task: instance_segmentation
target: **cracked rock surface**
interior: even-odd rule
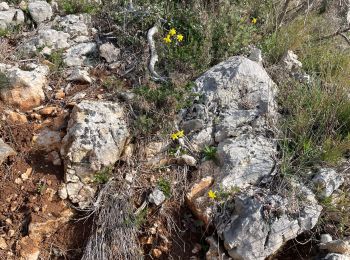
[[[97,172],[102,170],[106,167],[112,166],[120,157],[123,150],[129,134],[122,107],[117,103],[105,101],[93,101],[85,100],[75,106],[73,110],[68,124],[67,133],[62,142],[61,154],[64,158],[66,187],[68,196],[73,203],[78,203],[81,208],[88,206],[95,193],[94,176]]]

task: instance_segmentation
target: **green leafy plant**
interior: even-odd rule
[[[163,178],[160,178],[157,183],[158,188],[162,191],[167,198],[170,198],[171,196],[171,185],[169,181]]]
[[[47,186],[45,182],[40,181],[40,182],[37,183],[36,188],[36,192],[41,195],[43,195],[45,192],[47,188]]]
[[[110,167],[106,167],[100,171],[96,172],[94,176],[94,182],[99,184],[103,184],[107,183],[110,177],[112,170],[112,168]]]
[[[202,152],[205,160],[214,160],[214,162],[217,158],[216,156],[217,152],[217,148],[212,146],[208,146],[206,145],[203,150]]]
[[[83,13],[94,14],[98,12],[99,8],[98,3],[83,1],[85,0],[61,0],[63,1],[59,1],[59,5],[62,10],[64,10],[65,14],[72,14]]]
[[[48,59],[53,65],[51,66],[54,71],[58,71],[64,67],[63,51],[61,50],[56,50],[58,51],[53,51]]]

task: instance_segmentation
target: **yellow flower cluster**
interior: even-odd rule
[[[167,44],[171,43],[172,42],[172,38],[175,38],[178,42],[182,42],[184,38],[185,37],[181,34],[177,34],[177,32],[175,28],[171,28],[169,32],[166,37],[163,38],[163,41]]]
[[[257,22],[257,18],[252,18],[251,22],[254,24],[258,23]]]
[[[180,138],[184,137],[184,130],[181,130],[176,132],[172,134],[171,133],[171,138],[172,140],[176,140]]]
[[[214,200],[215,199],[217,198],[216,192],[215,192],[211,190],[209,190],[208,195],[209,198]]]

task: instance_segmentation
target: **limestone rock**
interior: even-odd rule
[[[158,189],[154,189],[156,190],[153,190],[151,194],[149,196],[149,202],[150,202],[156,205],[157,206],[161,205],[165,200],[166,198],[163,192]]]
[[[3,69],[2,71],[8,78],[10,83],[10,87],[8,88],[1,89],[0,92],[1,99],[7,104],[16,106],[25,111],[40,105],[43,100],[45,99],[45,95],[43,89],[47,83],[47,77],[49,70],[47,66],[30,64],[31,70],[22,70],[16,67],[12,67],[8,69]],[[0,72],[1,70],[1,63],[0,65]]]
[[[67,79],[68,81],[72,81],[84,83],[91,83],[92,81],[92,80],[89,75],[89,74],[86,70],[82,70],[78,68],[74,68]]]
[[[242,135],[233,139],[228,139],[220,143],[218,147],[217,156],[222,166],[222,176],[219,180],[223,188],[238,187],[245,187],[251,184],[256,184],[262,177],[270,174],[274,167],[275,163],[271,155],[277,154],[275,144],[263,136],[259,135]]]
[[[196,166],[197,164],[197,160],[192,156],[185,154],[184,154],[180,156],[179,159],[180,163],[183,163],[189,166]]]
[[[17,154],[10,146],[3,142],[3,141],[0,137],[0,164],[1,164],[10,156],[15,156]]]
[[[322,242],[320,243],[327,243],[331,241],[332,241],[332,239],[331,235],[327,234],[322,234],[321,237],[320,241]]]
[[[96,52],[96,43],[92,42],[88,42],[86,43],[81,43],[73,46],[68,49],[65,54],[64,62],[65,62],[67,66],[80,66],[84,65],[85,61],[86,61],[87,55],[90,55]]]
[[[51,19],[53,13],[50,4],[49,4],[45,1],[33,1],[35,2],[30,2],[28,6],[28,9],[31,16],[36,23],[41,23],[43,22]]]
[[[52,29],[42,29],[38,31],[37,46],[37,47],[41,47],[46,46],[51,48],[55,50],[58,49],[62,49],[67,48],[71,45],[67,42],[70,36],[69,34],[61,31],[59,31]]]
[[[125,122],[123,109],[119,104],[105,101],[96,101],[84,100],[73,108],[67,129],[67,133],[62,142],[61,154],[64,160],[65,170],[65,178],[67,185],[67,190],[69,198],[75,203],[79,203],[79,205],[88,205],[86,202],[90,200],[94,194],[94,189],[90,187],[93,181],[95,173],[114,164],[118,160],[119,160],[129,135],[126,122]]]
[[[89,34],[88,30],[88,26],[91,22],[91,18],[90,16],[86,14],[82,14],[78,15],[71,14],[63,17],[60,17],[58,21],[58,26],[63,29],[63,31],[69,34],[73,37],[74,36],[88,36]]]
[[[10,9],[9,5],[5,2],[0,2],[0,11],[8,11]]]
[[[24,14],[22,10],[18,9],[11,8],[7,10],[0,11],[0,29],[5,30],[10,26],[14,26],[16,25],[23,24],[24,22]]]
[[[218,221],[217,226],[218,232],[224,241],[224,245],[232,259],[264,259],[268,256],[274,253],[287,241],[294,238],[306,230],[310,229],[316,224],[322,209],[319,205],[306,202],[304,207],[300,208],[300,215],[292,215],[288,213],[289,200],[278,195],[270,195],[267,190],[259,189],[252,189],[236,196],[234,200],[234,209],[229,219]]]
[[[289,50],[287,52],[282,59],[282,66],[286,68],[286,69],[290,71],[298,69],[302,67],[302,63],[298,60],[298,57],[293,51]]]
[[[320,170],[317,174],[312,180],[316,194],[321,198],[323,198],[331,196],[334,191],[336,190],[343,184],[344,180],[343,176],[337,172],[333,169],[327,168],[325,168]]]
[[[276,144],[272,137],[267,137],[266,133],[277,120],[276,104],[274,98],[276,94],[275,85],[262,66],[255,62],[243,57],[233,57],[213,67],[196,80],[195,92],[202,97],[192,108],[188,109],[183,121],[184,126],[198,122],[187,135],[193,147],[202,150],[204,145],[217,143],[217,157],[221,167],[220,172],[215,178],[214,189],[221,187],[226,190],[236,187],[245,187],[249,185],[258,183],[261,179],[271,173],[275,165],[273,158],[277,155]]]
[[[104,43],[106,44],[102,44],[99,48],[100,54],[100,56],[104,58],[107,62],[108,63],[116,62],[118,60],[120,53],[120,49],[116,48],[112,43]]]

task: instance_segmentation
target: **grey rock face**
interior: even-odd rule
[[[73,46],[66,51],[64,61],[65,62],[67,66],[80,66],[84,65],[84,63],[87,57],[87,55],[92,54],[97,51],[96,47],[96,43],[92,42],[87,42],[89,43],[81,43]]]
[[[71,45],[67,42],[70,36],[69,34],[61,31],[57,31],[53,29],[45,29],[43,30],[39,30],[38,33],[37,46],[35,47],[41,47],[45,46],[49,47],[53,49],[62,49],[67,48]]]
[[[92,80],[89,75],[89,74],[86,70],[82,70],[78,68],[74,68],[67,79],[68,81],[72,81],[84,83],[91,83],[92,81]]]
[[[17,154],[10,146],[3,142],[3,141],[0,137],[0,164],[2,164],[9,156],[13,156]]]
[[[67,135],[63,138],[61,152],[64,159],[65,169],[65,178],[67,185],[67,189],[68,197],[75,203],[79,203],[79,207],[86,207],[89,203],[94,194],[94,188],[93,181],[95,173],[105,168],[114,164],[120,157],[125,145],[126,140],[129,135],[122,108],[119,104],[105,101],[93,101],[85,100],[75,106],[72,112],[68,126]]]
[[[149,202],[150,202],[156,205],[157,206],[161,205],[165,200],[166,198],[163,192],[158,189],[155,189],[149,196]]]
[[[245,187],[252,184],[256,184],[262,177],[270,174],[274,167],[275,163],[271,156],[276,153],[275,146],[273,143],[263,136],[259,135],[242,135],[233,139],[228,139],[220,143],[219,143],[217,155],[222,166],[222,176],[219,180],[223,188],[240,187]]]
[[[288,210],[290,202],[285,198],[278,195],[270,195],[267,190],[259,189],[252,189],[242,194],[238,195],[235,199],[234,204],[234,209],[230,219],[223,224],[218,225],[218,232],[224,240],[224,244],[230,255],[233,259],[264,259],[268,256],[274,253],[287,241],[294,238],[299,234],[313,227],[316,223],[323,207],[316,204],[309,205],[307,210],[304,205],[300,209],[300,214],[292,215]],[[309,222],[311,227],[306,227],[303,223]]]
[[[52,14],[52,9],[50,5],[45,1],[36,1],[29,3],[28,8],[30,14],[33,19],[36,23],[41,23],[43,22],[51,19],[53,12]]]
[[[343,184],[344,180],[343,176],[338,173],[333,169],[327,168],[323,169],[321,169],[317,175],[313,178],[312,182],[313,182],[316,193],[320,198],[323,198],[331,196],[333,192],[337,189]]]
[[[89,34],[88,30],[88,26],[91,22],[91,18],[90,16],[86,14],[75,15],[71,14],[73,15],[69,15],[62,17],[59,18],[58,24],[60,28],[63,28],[63,31],[70,34],[72,36],[88,36]]]
[[[276,121],[275,86],[266,72],[259,64],[244,57],[234,57],[215,66],[196,80],[196,91],[203,99],[193,106],[186,115],[183,125],[186,130],[190,130],[189,137],[193,146],[199,151],[206,145],[212,144],[214,140],[218,143],[218,149],[217,156],[222,166],[221,174],[217,179],[215,186],[229,189],[236,186],[244,187],[250,184],[254,184],[263,177],[270,174],[275,164],[273,158],[276,154],[276,143],[270,138],[266,137],[266,133],[272,124]]]
[[[11,26],[22,24],[24,23],[24,15],[22,11],[23,10],[11,8],[10,9],[2,11],[0,11],[0,29],[4,30]]]
[[[196,215],[207,223],[214,223],[228,253],[234,259],[264,259],[278,250],[284,243],[316,225],[322,208],[317,202],[312,191],[295,181],[289,184],[304,198],[297,209],[291,209],[290,205],[298,199],[275,194],[266,189],[257,187],[261,180],[265,179],[274,172],[277,150],[272,131],[276,125],[278,117],[275,100],[276,92],[275,86],[265,70],[259,63],[243,57],[234,57],[213,67],[196,80],[196,92],[200,97],[194,105],[184,115],[181,127],[186,130],[185,134],[189,139],[193,147],[199,152],[209,143],[217,147],[217,166],[206,168],[203,163],[198,166],[198,173],[202,179],[212,175],[214,181],[200,190],[194,185],[191,190],[196,192],[196,196],[187,197],[187,202]],[[220,192],[224,191],[229,192],[237,187],[241,191],[233,201],[228,201],[224,214],[220,215],[213,205],[213,200],[208,199],[208,191]]]

